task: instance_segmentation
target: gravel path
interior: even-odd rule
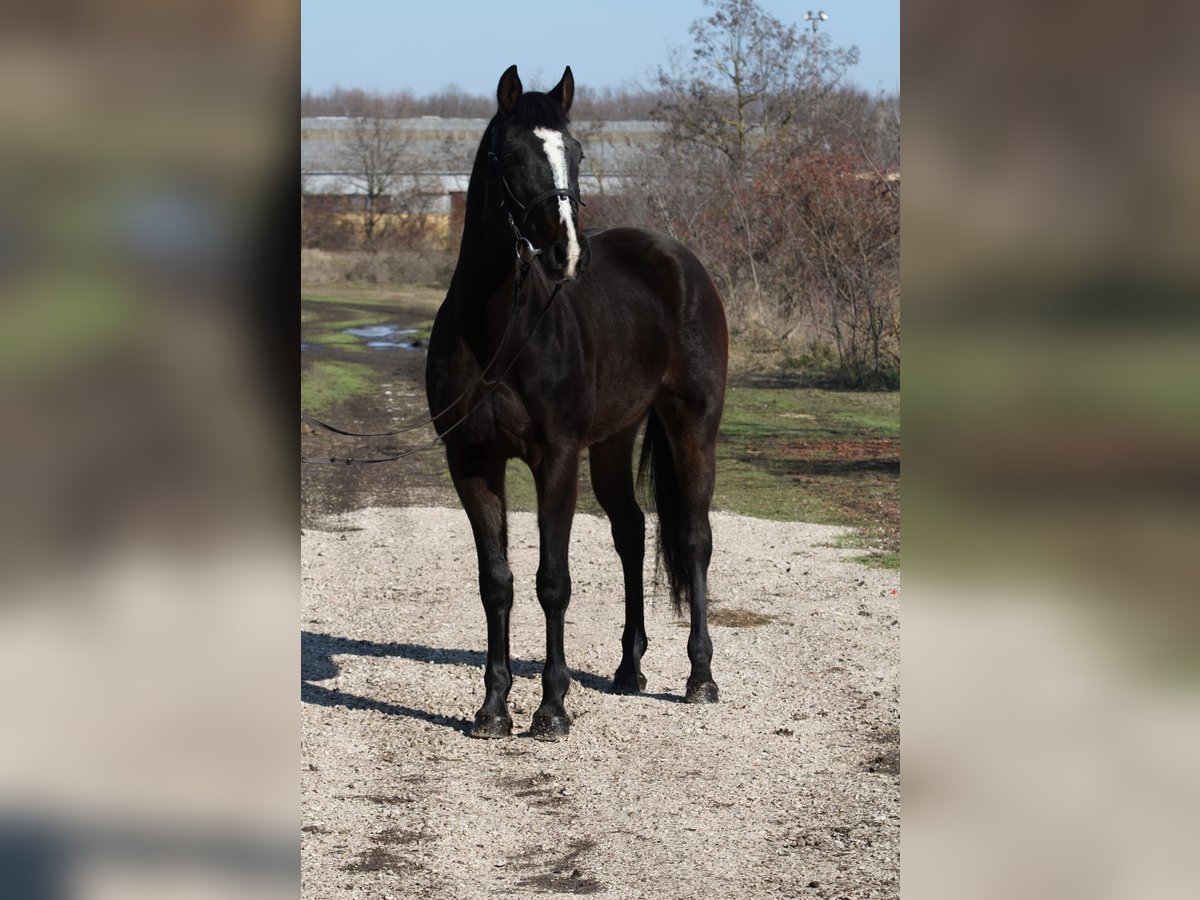
[[[521,737],[538,702],[545,627],[533,590],[537,533],[533,514],[510,514],[510,555],[517,588],[512,623],[514,737],[499,741],[472,741],[463,732],[483,697],[484,616],[478,599],[474,551],[465,516],[459,509],[375,507],[325,519],[302,535],[303,893],[305,898],[390,897],[528,897],[582,894],[635,898],[896,897],[899,892],[899,574],[861,567],[833,546],[843,529],[715,514],[711,627],[721,704],[697,707],[678,703],[687,676],[686,627],[674,617],[662,591],[647,609],[646,695],[614,696],[605,691],[619,658],[623,617],[620,568],[605,519],[577,515],[572,536],[573,599],[567,617],[566,650],[574,681],[566,702],[574,721],[569,739],[556,744]]]

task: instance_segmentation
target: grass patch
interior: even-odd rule
[[[365,350],[365,345],[362,339],[354,335],[345,333],[342,329],[326,331],[310,334],[307,338],[305,343],[327,347],[335,347],[341,350],[357,353]]]
[[[446,294],[445,287],[409,286],[380,287],[376,286],[354,286],[340,287],[333,293],[326,288],[306,288],[302,286],[301,299],[305,302],[338,306],[351,306],[372,307],[386,310],[401,307],[408,310],[430,315],[436,312]]]
[[[414,332],[408,337],[428,341],[431,337],[434,324],[434,319],[429,319],[416,322],[408,326]]]
[[[339,360],[315,360],[305,370],[301,384],[301,408],[308,412],[320,412],[325,411],[356,396],[374,391],[377,387],[375,374],[371,367],[365,364]]]
[[[730,386],[718,447],[717,480],[713,504],[716,508],[767,519],[847,526],[855,529],[850,545],[870,551],[857,559],[867,564],[891,569],[899,566],[899,457],[900,407],[899,392],[872,393],[788,388],[747,388]]]
[[[845,535],[834,542],[833,546],[853,550],[866,548],[868,552],[849,557],[853,561],[876,568],[898,571],[900,567],[900,557],[898,549],[887,550],[877,546],[866,547],[867,542],[864,535],[860,530]]]
[[[880,552],[858,555],[850,558],[854,561],[867,566],[886,570],[899,571],[901,567],[899,551]]]
[[[397,298],[385,296],[364,296],[358,297],[344,296],[310,295],[302,295],[302,301],[306,303],[312,303],[347,309],[359,307],[364,308],[375,308],[386,311],[395,309],[399,305],[404,305]]]
[[[782,438],[827,439],[899,439],[899,392],[872,393],[815,389],[740,387],[732,384],[727,390],[725,411],[721,429],[722,438],[732,440],[765,440]]]

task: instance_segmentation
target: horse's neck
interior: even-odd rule
[[[515,269],[513,254],[510,248],[501,246],[494,234],[490,234],[486,225],[480,223],[464,232],[453,280],[460,297],[459,303],[464,312],[480,306],[492,306],[488,299],[502,290],[512,279]]]
[[[516,266],[512,252],[503,252],[494,245],[475,244],[465,235],[454,277],[453,286],[458,331],[471,347],[475,356],[482,360],[489,359],[497,350],[506,331],[515,330],[525,304],[514,311]],[[522,293],[526,295],[535,286],[526,282]],[[515,317],[510,330],[509,320]]]

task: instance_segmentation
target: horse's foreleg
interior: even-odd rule
[[[487,457],[462,449],[448,448],[447,457],[455,486],[472,528],[477,552],[480,594],[487,619],[488,647],[484,678],[485,699],[474,720],[470,733],[473,737],[492,738],[511,735],[512,721],[507,708],[507,699],[512,682],[509,653],[509,620],[513,599],[513,577],[508,563],[505,497],[505,459]]]
[[[648,644],[644,620],[643,564],[645,549],[645,517],[637,502],[632,471],[632,452],[637,431],[636,427],[591,448],[589,457],[592,486],[597,499],[609,518],[614,545],[622,564],[624,578],[625,622],[622,638],[622,659],[613,677],[612,690],[616,693],[637,693],[645,689],[646,680],[642,673],[640,662]]]
[[[546,657],[543,675],[543,699],[533,717],[530,732],[532,736],[545,740],[557,740],[568,735],[570,722],[563,702],[570,683],[564,648],[564,623],[571,592],[568,555],[571,524],[575,508],[578,483],[578,451],[572,448],[562,453],[547,456],[534,473],[537,488],[540,558],[536,581],[537,595],[546,617]]]

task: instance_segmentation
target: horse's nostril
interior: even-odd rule
[[[558,268],[563,268],[567,265],[568,256],[567,245],[563,242],[555,242],[550,249],[551,262]]]

